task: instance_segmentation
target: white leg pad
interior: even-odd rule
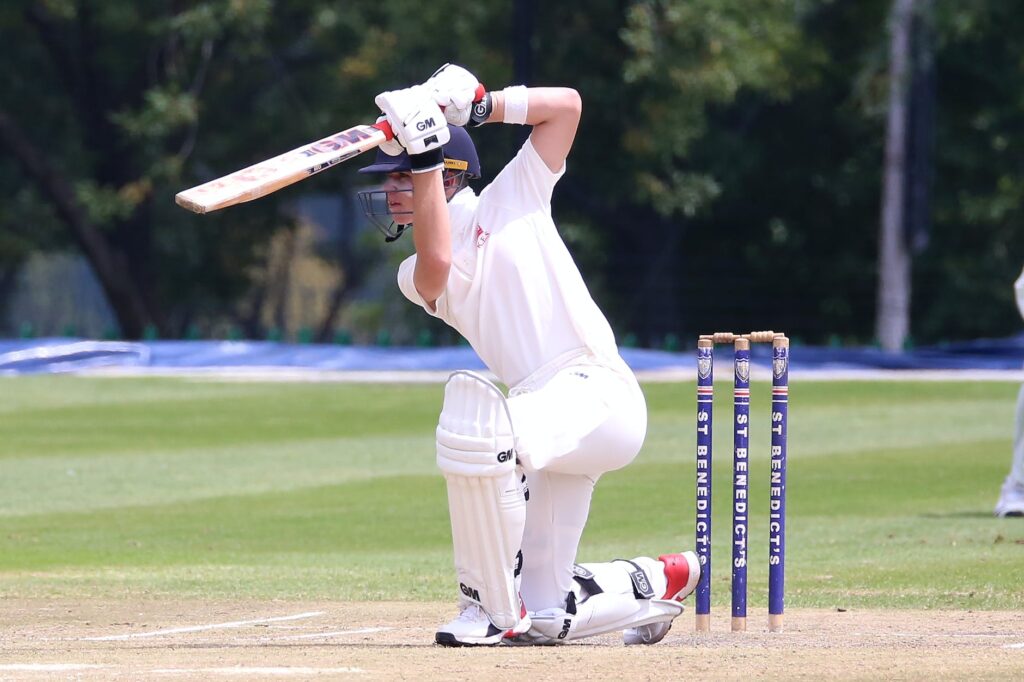
[[[554,644],[656,623],[670,622],[683,613],[683,605],[675,601],[658,599],[638,600],[631,595],[604,593],[589,597],[586,602],[577,605],[577,614],[570,614],[562,609],[550,609],[531,614],[531,629],[519,641],[537,644]]]
[[[463,599],[480,605],[497,628],[510,629],[518,625],[523,618],[514,575],[525,524],[525,501],[520,481],[516,475],[515,438],[505,396],[493,383],[473,372],[457,371],[450,376],[446,385],[444,403],[437,429],[437,463],[446,478],[452,528],[456,574]]]

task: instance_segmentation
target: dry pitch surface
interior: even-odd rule
[[[625,647],[615,635],[557,647],[446,649],[432,645],[433,628],[452,614],[452,606],[438,603],[202,602],[163,599],[148,601],[77,601],[49,599],[5,599],[0,615],[0,679],[157,679],[180,680],[255,679],[460,680],[589,679],[601,680],[728,679],[1024,679],[1024,614],[1011,612],[859,611],[791,610],[787,615],[787,632],[768,635],[763,612],[751,612],[747,634],[726,633],[727,614],[718,614],[712,634],[697,636],[692,631],[692,613],[686,612],[663,643],[650,647]]]

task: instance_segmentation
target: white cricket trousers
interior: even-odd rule
[[[1011,477],[1018,486],[1024,487],[1024,385],[1022,385],[1019,392],[1016,409],[1015,428],[1013,447],[1013,458],[1011,468]]]
[[[523,558],[521,594],[528,610],[535,611],[555,607],[563,608],[572,584],[573,568],[579,543],[588,515],[594,486],[603,473],[624,467],[636,457],[644,441],[647,424],[646,402],[635,378],[626,368],[615,370],[602,365],[579,362],[554,371],[548,381],[543,377],[512,389],[508,401],[518,445],[517,454],[525,472],[529,494],[522,550]]]

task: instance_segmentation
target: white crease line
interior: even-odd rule
[[[309,675],[351,673],[366,673],[363,669],[352,667],[328,668],[296,667],[239,667],[203,668],[177,668],[155,669],[149,672],[167,674],[191,674],[248,675],[277,675],[281,676],[296,675]]]
[[[336,631],[332,632],[315,633],[296,635],[292,635],[269,638],[274,641],[298,639],[311,639],[350,635],[368,634],[391,630],[393,628],[387,627],[370,627],[360,629]]]
[[[269,630],[304,630],[309,627],[305,625],[268,625],[265,627]]]
[[[308,612],[290,616],[275,617],[243,621],[239,621],[161,630],[142,633],[83,638],[79,641],[111,641],[160,636],[174,634],[205,631],[215,629],[234,628],[264,623],[295,620],[320,616],[325,612]]]
[[[1011,649],[1024,649],[1024,642],[1019,643],[1011,644],[1004,645],[1004,648]]]
[[[878,632],[857,632],[849,633],[850,636],[867,637],[897,637],[927,639],[960,638],[1016,638],[1020,633],[923,633],[901,632],[888,632],[880,631]]]
[[[0,664],[0,671],[21,672],[62,672],[106,668],[106,665],[90,664],[58,663],[53,664]]]

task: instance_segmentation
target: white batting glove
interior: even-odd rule
[[[450,138],[445,117],[429,91],[422,86],[416,86],[406,89],[383,92],[376,97],[375,101],[389,121],[395,136],[411,156],[434,150],[439,150]]]
[[[448,123],[459,126],[464,126],[469,122],[473,107],[473,102],[480,84],[476,76],[463,67],[452,64],[446,64],[441,67],[423,84],[431,93],[438,105],[444,110],[444,114]]]

